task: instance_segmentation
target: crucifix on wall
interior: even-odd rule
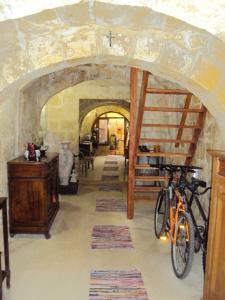
[[[112,39],[116,37],[112,35],[112,31],[109,31],[109,34],[105,36],[108,38],[109,42],[109,46],[112,47]]]

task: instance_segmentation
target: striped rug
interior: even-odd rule
[[[102,184],[99,186],[99,190],[102,191],[106,192],[117,191],[122,192],[122,186],[117,184]]]
[[[104,164],[118,164],[118,162],[116,161],[105,161]]]
[[[96,225],[93,227],[92,236],[92,249],[104,249],[123,248],[133,248],[133,244],[131,238],[128,226],[105,225],[104,225]]]
[[[96,211],[99,212],[125,212],[127,209],[126,201],[125,201],[122,199],[97,199],[96,202]]]
[[[118,171],[118,167],[112,166],[107,166],[103,168],[103,171]]]
[[[119,176],[117,175],[102,175],[102,180],[105,181],[115,180],[119,180]]]
[[[118,160],[118,156],[113,155],[109,155],[104,158],[107,160]]]
[[[89,300],[148,300],[148,296],[146,291],[144,285],[140,271],[135,269],[131,270],[95,270],[91,271],[90,278]]]

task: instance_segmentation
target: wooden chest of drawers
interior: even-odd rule
[[[36,162],[26,161],[23,156],[17,158],[8,162],[8,176],[9,198],[9,210],[10,232],[11,236],[18,233],[30,233],[45,234],[46,238],[50,238],[49,230],[59,208],[58,193],[58,153],[48,153],[47,158],[42,158],[40,162]]]

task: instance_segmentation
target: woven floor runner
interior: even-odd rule
[[[118,167],[114,166],[105,166],[103,169],[103,171],[117,171],[120,169]]]
[[[133,245],[130,234],[129,229],[127,226],[105,225],[96,225],[93,227],[92,236],[92,249],[103,249],[124,248],[133,248]]]
[[[125,201],[122,199],[97,199],[96,202],[96,211],[99,212],[125,212],[127,209],[126,201]]]
[[[119,180],[119,176],[117,175],[102,175],[102,180],[105,181],[115,180]]]
[[[90,279],[89,300],[148,300],[148,296],[146,291],[144,285],[141,274],[138,270],[134,269],[135,270],[95,270],[91,271]]]
[[[122,186],[117,184],[102,184],[100,185],[99,186],[99,190],[101,191],[108,192],[115,191],[122,192]]]
[[[114,155],[109,155],[104,158],[107,160],[118,160],[118,157]]]
[[[110,161],[105,161],[104,164],[114,164],[114,165],[119,163],[116,161],[108,160]]]

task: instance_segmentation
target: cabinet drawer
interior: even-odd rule
[[[52,159],[43,159],[39,162],[30,161],[26,161],[23,157],[21,157],[15,160],[8,162],[8,177],[11,178],[32,178],[45,177],[50,173],[51,173],[53,169],[57,169],[58,162],[58,158],[57,156]]]
[[[13,165],[8,164],[8,177],[19,177],[21,178],[44,177],[48,171],[48,167],[43,165],[44,164],[34,164],[33,162],[29,165],[30,164],[17,165],[11,164]]]

